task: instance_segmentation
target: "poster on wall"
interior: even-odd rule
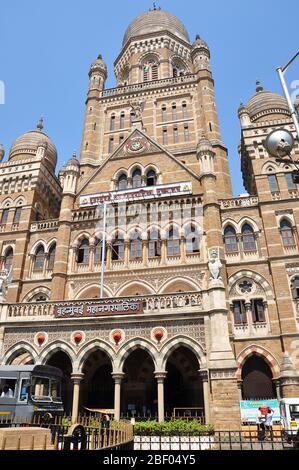
[[[269,399],[267,400],[244,400],[240,401],[241,421],[244,423],[256,423],[258,414],[258,408],[263,406],[267,406],[274,410],[273,419],[272,417],[273,422],[280,422],[281,416],[280,417],[279,403],[277,399]]]

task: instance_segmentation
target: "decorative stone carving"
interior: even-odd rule
[[[214,286],[222,284],[222,279],[220,275],[220,271],[222,266],[222,264],[219,258],[219,249],[214,248],[210,250],[209,251],[209,259],[208,266],[210,274],[210,286]]]

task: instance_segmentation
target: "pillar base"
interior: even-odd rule
[[[236,369],[225,369],[214,369],[210,370],[210,379],[212,403],[211,410],[211,422],[214,426],[215,430],[240,430],[241,426],[241,419],[239,398],[238,383],[235,376],[236,372]]]

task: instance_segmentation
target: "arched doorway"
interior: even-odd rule
[[[247,359],[242,368],[242,398],[246,400],[269,399],[276,398],[276,389],[272,379],[273,379],[272,373],[270,368],[266,362],[260,357],[256,355],[252,355]]]
[[[153,361],[149,353],[142,349],[136,349],[126,358],[123,369],[125,374],[122,384],[121,409],[121,414],[124,416],[153,416],[157,415],[157,384],[154,375],[154,371],[155,369]]]
[[[204,408],[203,387],[202,380],[199,373],[199,365],[197,357],[191,350],[182,346],[173,351],[169,357],[166,366],[167,374],[165,382],[165,416],[193,416],[204,417]]]
[[[84,377],[81,386],[81,402],[84,412],[84,407],[96,409],[114,409],[114,381],[111,374],[112,372],[112,367],[110,358],[104,351],[96,350],[89,354],[84,362],[82,370]]]
[[[64,409],[64,412],[69,415],[71,413],[72,407],[73,384],[71,379],[72,367],[71,361],[68,355],[63,351],[57,351],[47,360],[46,364],[59,368],[63,372],[62,383],[62,387],[61,392]]]
[[[11,359],[9,363],[9,365],[32,365],[34,364],[34,360],[31,353],[27,351],[24,349],[20,349],[17,354],[14,355]]]

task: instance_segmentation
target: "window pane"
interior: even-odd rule
[[[174,128],[174,143],[178,143],[178,129],[176,128]]]
[[[56,249],[56,245],[55,245],[50,249],[49,254],[48,265],[48,269],[53,269],[54,267],[55,257]]]
[[[245,302],[243,300],[241,301],[233,301],[233,307],[234,323],[237,324],[246,324],[247,322],[245,306]]]
[[[111,116],[110,126],[110,130],[113,131],[115,130],[115,116]]]
[[[264,322],[265,320],[264,303],[262,299],[255,299],[251,301],[252,307],[252,318],[253,322]]]
[[[188,142],[189,140],[189,131],[188,127],[184,127],[184,132],[185,142]]]
[[[278,185],[277,179],[275,175],[268,175],[268,180],[271,192],[274,192],[279,190]]]
[[[162,121],[165,122],[167,121],[167,112],[166,107],[163,107],[162,110]]]
[[[123,114],[121,114],[120,119],[120,128],[123,129],[125,125],[125,115]]]
[[[141,172],[140,170],[135,170],[132,175],[133,185],[132,183],[133,188],[137,188],[141,186],[142,185]]]
[[[22,209],[23,208],[19,207],[15,210],[14,219],[14,223],[19,223],[21,215]]]
[[[167,130],[163,130],[163,144],[166,145],[167,145],[168,141],[167,134]]]
[[[287,183],[288,189],[295,189],[296,187],[296,186],[293,180],[293,176],[292,173],[287,173],[286,175],[285,173],[285,178]]]
[[[172,107],[172,120],[176,120],[177,118],[177,114],[176,107],[174,104]]]
[[[4,209],[2,213],[2,217],[1,222],[2,224],[6,224],[7,222],[9,211],[9,209]]]

